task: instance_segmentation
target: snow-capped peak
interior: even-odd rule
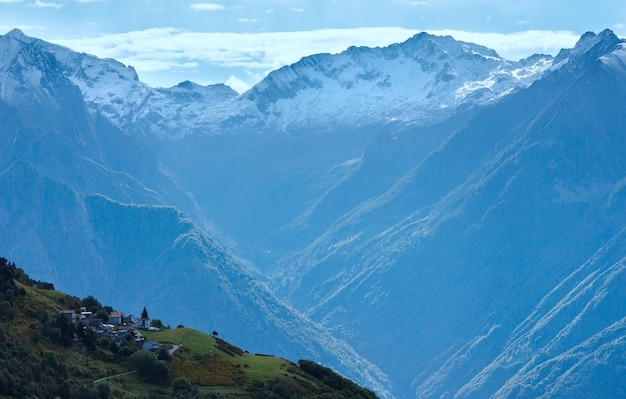
[[[15,29],[0,38],[0,73],[6,74],[7,68],[13,68],[13,74],[17,65],[21,65],[20,74],[26,76],[22,81],[29,80],[31,88],[39,86],[42,74],[41,70],[46,62],[54,69],[55,73],[60,73],[79,88],[88,107],[106,117],[115,124],[123,128],[133,125],[142,128],[145,133],[159,136],[166,135],[181,135],[194,130],[196,125],[202,122],[203,114],[213,114],[212,107],[237,96],[236,92],[222,84],[211,86],[202,86],[187,81],[171,88],[153,88],[140,81],[134,68],[123,64],[113,59],[101,59],[91,55],[75,52],[65,47],[29,37],[19,30]],[[7,98],[13,90],[10,86],[15,79],[0,79],[0,98]],[[33,57],[37,54],[48,61],[37,62],[21,59],[25,57]],[[28,51],[25,46],[32,47]]]
[[[139,80],[134,69],[111,59],[102,59],[28,37],[17,29],[0,38],[0,68],[5,67],[8,52],[16,52],[20,45],[33,44],[54,57],[57,66],[68,79],[79,87],[88,106],[122,128],[138,128],[146,134],[169,137],[179,137],[193,132],[214,133],[240,129],[243,125],[274,130],[293,130],[322,128],[331,119],[335,125],[361,126],[396,121],[407,123],[429,124],[444,119],[461,105],[470,107],[496,101],[521,88],[527,87],[549,70],[554,70],[574,59],[591,52],[599,57],[615,49],[620,40],[610,30],[584,34],[573,49],[561,51],[555,61],[550,55],[536,55],[520,61],[510,61],[502,58],[494,50],[472,43],[458,41],[451,37],[420,33],[403,42],[385,47],[351,47],[339,54],[319,54],[306,57],[295,63],[272,72],[261,82],[241,96],[223,84],[204,86],[186,81],[170,88],[152,88]],[[31,78],[38,79],[34,69]]]
[[[584,66],[589,62],[594,62],[599,58],[617,49],[620,43],[626,42],[620,39],[610,30],[607,29],[599,33],[588,32],[581,36],[581,37],[573,48],[561,50],[555,59],[551,70],[558,70],[566,64],[571,64],[571,71],[576,74],[578,70],[584,70]],[[573,63],[570,61],[576,61]]]
[[[611,30],[607,29],[597,34],[593,32],[587,32],[583,34],[572,49],[567,49],[561,50],[555,59],[556,64],[565,58],[572,58],[575,56],[579,56],[586,53],[598,44],[602,44],[610,46],[617,44],[620,40]]]
[[[20,29],[16,28],[14,28],[5,35],[6,38],[14,39],[15,40],[19,40],[23,41],[30,38],[25,35]]]
[[[257,114],[267,125],[283,129],[320,125],[329,119],[347,125],[364,125],[394,120],[427,123],[443,119],[461,104],[482,104],[497,100],[518,88],[527,86],[539,77],[551,65],[552,56],[540,56],[520,62],[503,60],[495,51],[482,46],[458,41],[449,36],[440,37],[421,33],[402,43],[381,48],[351,47],[337,55],[322,54],[306,57],[294,64],[270,73],[266,79],[243,96],[255,106]]]

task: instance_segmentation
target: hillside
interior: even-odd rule
[[[12,263],[0,257],[0,397],[77,398],[231,398],[376,398],[375,394],[358,386],[328,369],[310,361],[302,360],[298,364],[272,356],[249,354],[215,336],[210,336],[189,328],[164,329],[160,331],[141,331],[144,341],[161,343],[155,354],[126,338],[118,345],[107,336],[99,338],[90,331],[71,324],[59,311],[91,304],[100,312],[113,309],[100,305],[93,296],[81,300],[53,289],[51,284],[34,281]],[[184,343],[183,347],[172,347]]]
[[[51,281],[62,291],[81,297],[97,292],[99,299],[115,307],[136,309],[150,302],[153,310],[162,313],[165,324],[182,324],[207,332],[218,326],[225,336],[254,352],[271,353],[293,360],[307,358],[327,365],[383,396],[389,396],[387,377],[344,342],[336,339],[325,329],[283,303],[224,244],[213,222],[203,217],[205,207],[200,208],[198,198],[156,152],[143,143],[141,134],[122,129],[108,120],[107,114],[89,108],[90,96],[86,97],[70,78],[81,75],[81,65],[106,82],[103,87],[112,90],[132,80],[131,69],[124,69],[110,76],[99,73],[121,65],[110,60],[100,60],[12,32],[0,38],[0,81],[0,186],[11,188],[0,193],[0,253],[27,268],[30,275],[40,280]],[[208,92],[195,99],[180,94],[188,88],[198,90],[196,86],[184,84],[175,91],[196,104],[207,100]],[[210,190],[209,180],[202,184]]]
[[[131,69],[114,60],[102,60],[13,32],[0,38],[0,188],[0,245],[0,253],[25,267],[33,278],[54,282],[56,287],[80,298],[93,293],[114,308],[136,310],[146,305],[168,325],[184,325],[206,333],[213,331],[253,353],[269,353],[295,361],[303,358],[327,365],[385,398],[496,397],[623,397],[626,379],[621,353],[626,313],[623,306],[625,269],[626,149],[626,41],[609,30],[584,34],[573,48],[562,50],[555,58],[536,56],[520,62],[505,61],[487,48],[422,34],[406,42],[380,49],[351,48],[338,55],[313,55],[274,72],[246,94],[237,95],[223,87],[204,87],[187,82],[170,89],[152,90]],[[206,351],[187,360],[207,363]],[[181,336],[155,337],[177,343]],[[243,352],[239,367],[251,366]],[[197,383],[205,377],[187,375]]]

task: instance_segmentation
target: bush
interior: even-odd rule
[[[41,364],[42,368],[50,367],[53,371],[54,370],[59,366],[59,359],[57,353],[52,351],[44,351],[41,361]]]
[[[121,352],[122,356],[126,357],[130,357],[134,354],[138,352],[137,346],[125,341],[122,345],[119,352]]]
[[[110,388],[108,384],[106,383],[101,383],[96,386],[97,393],[98,392],[99,399],[108,399],[110,394]]]
[[[86,332],[84,338],[83,337],[83,342],[88,351],[94,351],[96,350],[96,346],[97,338],[95,334],[91,328],[89,328]]]
[[[70,323],[64,316],[60,315],[55,315],[48,324],[50,328],[48,329],[42,329],[42,333],[43,332],[47,333],[51,340],[60,344],[67,347],[71,346],[73,342],[75,329],[73,324]]]
[[[157,352],[156,354],[158,359],[161,360],[168,362],[171,361],[171,356],[167,348],[162,346]]]
[[[90,388],[86,386],[81,386],[78,388],[78,392],[73,392],[71,396],[73,397],[77,397],[81,399],[98,399],[99,397],[98,391],[92,388]]]
[[[197,395],[198,391],[191,383],[187,378],[181,377],[182,378],[177,378],[173,380],[172,387],[172,397],[182,399],[185,398],[189,398]]]
[[[168,382],[170,378],[170,372],[169,367],[165,361],[159,361],[154,353],[146,350],[142,350],[131,355],[129,360],[136,368],[140,376],[145,380],[149,382],[162,384]]]
[[[156,369],[158,362],[158,360],[155,354],[149,351],[142,350],[135,353],[131,355],[129,359],[136,369],[141,377],[148,377],[153,374]]]
[[[103,349],[110,349],[113,347],[111,346],[116,346],[114,342],[112,340],[108,335],[106,335],[100,339],[99,342],[99,346]],[[110,351],[113,353],[113,350]]]
[[[321,381],[326,385],[338,391],[349,392],[351,397],[360,398],[376,398],[376,396],[373,392],[359,386],[350,380],[336,373],[329,368],[320,365],[310,360],[299,360],[298,364],[303,371]]]
[[[158,361],[154,376],[151,382],[162,384],[164,384],[170,381],[170,370],[167,362],[162,360]]]
[[[16,316],[16,313],[11,304],[9,301],[3,300],[5,301],[0,302],[0,319],[4,319],[8,321],[12,321]]]

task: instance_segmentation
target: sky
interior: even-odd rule
[[[135,68],[141,80],[154,87],[170,87],[184,80],[189,80],[203,85],[225,83],[241,93],[261,80],[271,71],[296,62],[304,56],[320,53],[339,53],[352,45],[376,47],[402,42],[422,31],[438,35],[451,35],[456,39],[480,44],[494,49],[504,58],[518,60],[536,53],[556,54],[560,49],[572,47],[584,32],[611,29],[620,37],[626,36],[626,2],[622,0],[518,0],[255,0],[213,0],[209,2],[180,0],[0,0],[0,35],[18,27],[26,34],[103,58],[112,58]]]

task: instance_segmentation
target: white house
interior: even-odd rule
[[[124,314],[123,312],[112,312],[109,316],[109,323],[112,324],[117,325],[121,325]]]
[[[136,324],[137,328],[142,329],[149,329],[150,327],[150,319],[146,318],[140,318]]]

